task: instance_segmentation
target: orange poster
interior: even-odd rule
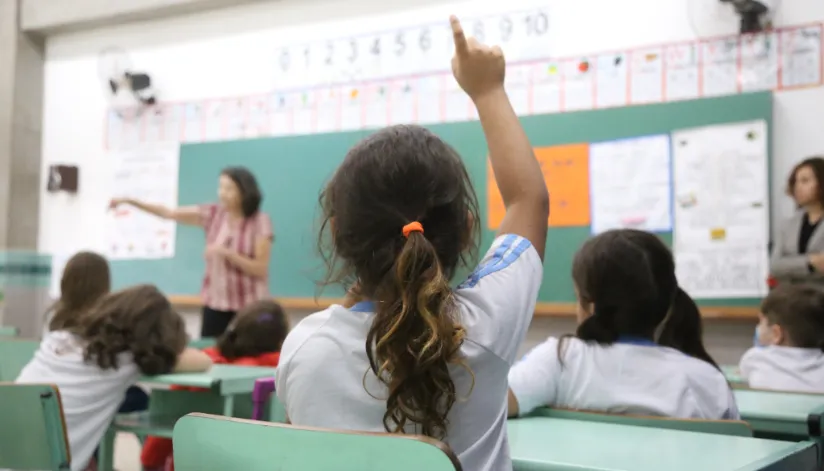
[[[535,148],[534,153],[541,167],[550,195],[550,215],[548,223],[550,227],[590,226],[589,175],[588,160],[589,144],[571,144],[558,146]],[[490,229],[498,229],[506,211],[491,167],[488,163],[487,181],[488,209],[487,224]]]

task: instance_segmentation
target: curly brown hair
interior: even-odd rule
[[[383,425],[389,433],[404,433],[405,427],[412,425],[424,435],[438,439],[444,439],[448,425],[447,417],[457,398],[456,387],[450,372],[450,365],[459,365],[469,369],[460,353],[466,334],[450,284],[457,267],[470,261],[476,252],[479,227],[478,202],[467,171],[458,153],[437,136],[423,127],[402,125],[386,128],[366,138],[351,149],[319,198],[324,217],[318,244],[330,270],[325,283],[339,282],[347,286],[356,286],[357,296],[376,302],[375,314],[365,340],[365,348],[372,372],[388,389]],[[414,232],[405,238],[401,228],[413,221],[421,222],[426,232]],[[333,242],[326,248],[326,229]]]
[[[78,323],[78,317],[87,311],[104,296],[109,293],[111,286],[110,269],[107,261],[103,256],[93,252],[79,252],[70,258],[63,271],[60,284],[61,296],[51,308],[52,315],[48,325],[50,331],[69,329]]]
[[[281,348],[289,329],[288,321],[281,305],[273,300],[261,300],[248,305],[239,311],[235,319],[228,329],[218,340],[217,349],[223,357],[229,360],[245,357],[253,357],[268,353],[278,352]]]
[[[135,363],[143,375],[165,374],[172,371],[179,355],[186,348],[188,340],[183,321],[179,314],[174,311],[168,299],[154,285],[139,285],[107,295],[85,315],[80,317],[80,322],[69,330],[83,339],[86,343],[84,355],[86,361],[95,363],[102,369],[118,369],[120,355],[126,353],[131,354]]]

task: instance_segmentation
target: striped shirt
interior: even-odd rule
[[[202,285],[201,296],[204,305],[215,310],[224,311],[238,311],[248,304],[268,297],[268,277],[255,277],[247,274],[221,257],[207,257],[205,274]],[[261,238],[273,238],[272,224],[268,215],[260,211],[236,224],[230,223],[227,210],[216,204],[200,205],[201,220],[205,232],[207,245],[222,245],[242,255],[254,257],[255,242]]]

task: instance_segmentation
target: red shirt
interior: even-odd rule
[[[220,311],[237,311],[251,303],[268,297],[268,278],[250,276],[221,257],[207,257],[205,274],[202,285],[201,299],[205,306]],[[255,243],[261,238],[273,239],[272,222],[268,215],[260,211],[236,224],[230,224],[228,213],[222,206],[215,204],[207,204],[199,207],[203,228],[205,232],[207,245],[221,245],[248,257],[254,257]]]
[[[212,360],[215,364],[228,364],[240,366],[274,367],[278,365],[280,353],[278,352],[267,353],[254,357],[243,357],[237,358],[231,361],[222,356],[216,347],[210,347],[203,350]]]

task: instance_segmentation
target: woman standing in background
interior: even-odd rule
[[[128,198],[116,198],[111,201],[110,208],[125,204],[162,218],[173,220],[179,223],[203,227],[206,235],[206,270],[203,280],[201,294],[203,306],[201,337],[218,337],[224,332],[238,310],[248,304],[268,297],[268,269],[273,239],[273,228],[269,216],[259,210],[262,196],[255,177],[249,170],[243,167],[228,167],[220,173],[218,189],[219,203],[177,208],[173,209]]]
[[[796,165],[790,175],[786,191],[795,201],[798,211],[781,225],[777,229],[770,262],[770,273],[777,283],[796,283],[811,282],[824,283],[824,233],[821,222],[824,212],[824,161],[823,157],[810,157]]]

